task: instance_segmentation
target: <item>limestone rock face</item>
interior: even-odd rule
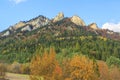
[[[3,37],[6,36],[10,35],[10,31],[7,31],[2,35]]]
[[[12,28],[16,30],[19,28],[20,28],[26,25],[25,22],[20,21],[19,23],[15,24]]]
[[[40,15],[41,16],[37,16],[39,17],[33,19],[26,23],[26,24],[30,24],[30,25],[34,26],[34,29],[48,24],[50,20],[49,19],[45,17]]]
[[[85,22],[78,16],[72,16],[71,21],[77,25],[84,26],[85,26]]]
[[[62,20],[64,17],[64,15],[61,11],[53,20],[53,22],[56,22]]]
[[[98,28],[97,24],[95,23],[93,23],[89,25],[89,27],[95,30],[99,29]]]
[[[33,26],[33,29],[37,29],[38,28],[42,26],[46,25],[51,21],[49,19],[41,15],[28,21],[21,21],[18,23],[12,26],[10,26],[9,30],[14,31],[15,31],[20,28],[22,28],[21,32],[22,31],[23,31],[27,30],[29,31],[33,30],[29,27],[31,26],[27,26],[29,25]]]
[[[25,27],[20,30],[22,31],[32,31],[32,29],[30,25],[26,25]]]

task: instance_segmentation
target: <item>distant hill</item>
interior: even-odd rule
[[[73,51],[80,52],[84,54],[92,53],[89,55],[91,55],[98,59],[102,59],[105,60],[102,57],[103,53],[105,55],[107,54],[108,56],[113,55],[116,53],[115,55],[116,57],[120,57],[120,33],[114,32],[110,30],[104,29],[100,29],[95,22],[88,25],[84,24],[86,23],[78,16],[66,17],[65,18],[63,13],[59,13],[55,18],[51,19],[41,15],[28,21],[21,21],[10,27],[4,31],[0,33],[0,59],[7,62],[12,62],[16,60],[16,61],[21,62],[29,62],[34,54],[36,50],[36,49],[40,48],[41,49],[47,48],[51,46],[55,46],[56,51],[59,53],[65,48],[65,49],[68,48],[68,51]],[[77,43],[80,47],[79,46],[78,50],[75,48]],[[106,56],[105,59],[107,58]]]

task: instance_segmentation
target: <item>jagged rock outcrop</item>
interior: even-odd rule
[[[85,22],[78,16],[72,16],[71,19],[71,21],[77,25],[84,26],[85,26]]]
[[[96,23],[91,23],[93,24],[88,25],[89,27],[95,30],[99,29]]]
[[[41,15],[31,20],[26,23],[27,24],[34,26],[34,30],[35,29],[42,26],[46,25],[51,21],[49,19]]]
[[[32,31],[33,28],[31,27],[33,26],[27,25],[20,30],[22,31]]]
[[[36,29],[42,26],[46,25],[51,21],[49,19],[45,17],[40,15],[40,16],[37,17],[28,21],[21,21],[18,23],[10,27],[9,28],[10,31],[14,31],[15,33],[15,29],[16,30],[20,28],[21,28],[21,31],[26,31],[24,30],[32,31],[30,30],[34,29],[32,30]],[[33,26],[33,28],[32,27],[31,29],[29,25]]]
[[[26,25],[26,23],[22,21],[20,21],[20,22],[16,24],[13,26],[12,25],[12,29],[17,30],[17,29],[22,27]]]
[[[56,22],[62,20],[64,17],[64,15],[61,11],[53,20],[53,22]]]
[[[2,36],[2,37],[10,35],[10,31],[6,31]]]

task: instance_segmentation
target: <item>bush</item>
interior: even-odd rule
[[[109,70],[107,64],[103,61],[98,61],[98,67],[100,75],[99,79],[102,80],[110,80]]]
[[[8,64],[7,67],[7,71],[13,73],[25,74],[29,74],[30,72],[30,67],[29,63],[27,63],[21,64],[17,62],[13,62],[12,64]]]
[[[110,78],[113,80],[120,80],[120,69],[116,67],[115,67],[111,69],[110,72]]]
[[[0,63],[0,78],[4,78],[5,77],[6,67],[4,64]]]
[[[20,73],[25,74],[29,74],[30,72],[30,67],[28,66],[31,66],[27,63],[25,64],[21,64],[20,71]]]
[[[8,71],[14,73],[20,73],[21,64],[17,62],[13,62],[8,68]]]
[[[109,67],[114,66],[120,67],[120,59],[113,56],[109,57],[106,61],[106,63],[107,63]]]

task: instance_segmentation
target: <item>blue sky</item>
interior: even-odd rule
[[[52,18],[56,16],[58,12],[63,12],[66,17],[70,17],[74,15],[78,15],[79,16],[84,20],[87,25],[93,22],[96,22],[99,27],[102,28],[102,27],[120,31],[120,0],[0,0],[0,31],[2,31],[6,29],[10,26],[15,24],[16,23],[20,21],[25,21],[35,17],[39,15],[43,15],[51,19]]]

